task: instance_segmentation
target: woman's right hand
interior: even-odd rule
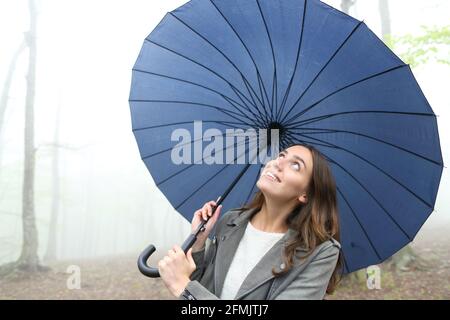
[[[203,207],[195,212],[193,218],[191,226],[192,232],[193,234],[201,222],[207,219],[207,217],[212,217],[208,221],[205,226],[205,230],[198,235],[197,240],[193,246],[193,251],[198,251],[202,249],[205,244],[206,240],[214,225],[218,219],[220,212],[222,208],[222,204],[217,208],[213,216],[212,207],[216,205],[216,201],[210,201],[205,203]]]

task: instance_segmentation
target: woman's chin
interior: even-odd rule
[[[265,181],[261,179],[257,182],[257,186],[259,190],[263,193],[266,198],[281,198],[279,197],[283,195],[282,194],[281,190],[279,190],[275,184],[275,182],[269,181]]]

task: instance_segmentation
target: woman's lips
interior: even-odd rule
[[[269,180],[275,182],[279,182],[277,183],[281,182],[279,178],[277,176],[270,172],[267,172],[262,175]]]

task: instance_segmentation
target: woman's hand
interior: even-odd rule
[[[197,240],[192,247],[194,251],[198,251],[202,249],[205,244],[207,238],[217,220],[219,216],[221,211],[222,205],[217,208],[213,216],[212,206],[216,206],[216,201],[209,201],[200,209],[195,212],[194,215],[191,226],[192,232],[194,232],[202,221],[207,219],[208,215],[210,218],[205,226],[205,230],[198,235]]]
[[[195,271],[196,266],[192,256],[192,250],[197,251],[203,248],[207,238],[218,218],[222,207],[221,205],[217,208],[213,216],[212,207],[216,205],[216,201],[209,201],[200,209],[195,212],[194,215],[191,226],[193,232],[195,231],[202,221],[207,219],[208,215],[210,218],[205,226],[205,230],[198,235],[197,240],[191,249],[189,249],[186,256],[183,251],[179,246],[175,246],[167,252],[169,254],[159,261],[158,266],[159,272],[162,279],[168,289],[174,296],[179,297],[189,282],[190,280],[190,275]]]
[[[158,262],[158,266],[160,275],[162,279],[166,286],[169,290],[174,296],[179,297],[187,285],[190,280],[190,276],[196,268],[195,262],[192,257],[192,248],[187,252],[186,256],[183,251],[179,246],[175,245],[172,249],[168,251],[168,255]]]

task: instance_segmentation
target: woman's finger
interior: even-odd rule
[[[197,210],[196,212],[195,210],[193,221],[191,222],[195,222],[195,219],[201,219],[201,210]]]
[[[203,220],[207,220],[207,209],[203,209],[202,212],[202,214]]]
[[[196,269],[196,265],[194,260],[192,256],[192,248],[190,248],[186,255],[188,261],[192,270],[195,270]]]
[[[179,254],[179,253],[183,252],[183,254],[184,254],[183,250],[178,245],[174,245],[172,249],[173,250],[175,254]]]
[[[220,205],[215,211],[213,215],[208,222],[206,226],[207,229],[210,230],[217,220],[222,208],[222,205]]]
[[[214,221],[211,222],[215,223],[217,220],[221,212],[222,206],[223,205],[219,205],[214,213],[213,217],[210,219]]]
[[[201,219],[205,221],[214,214],[213,209],[214,206],[216,206],[216,202],[212,200],[204,204],[204,206],[200,209],[194,212],[194,216],[193,221],[193,223],[196,217]]]
[[[220,214],[221,210],[223,206],[221,205],[219,205],[216,210],[215,215],[215,219],[217,219]]]

